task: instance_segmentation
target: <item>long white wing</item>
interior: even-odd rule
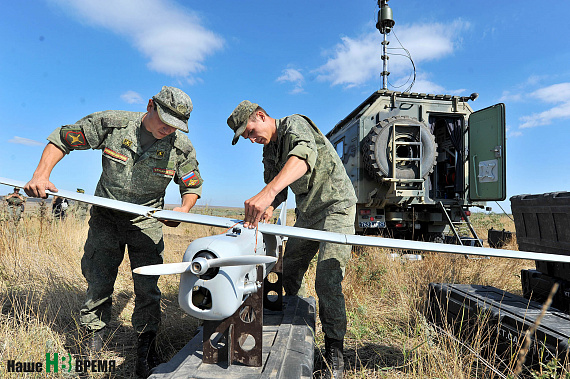
[[[54,195],[87,203],[97,205],[103,207],[143,216],[147,216],[149,213],[158,210],[155,208],[129,203],[80,193],[64,190],[60,190],[57,192],[52,192],[48,190],[45,192],[50,195]],[[0,177],[0,183],[14,187],[23,188],[26,183],[24,182],[14,180]]]
[[[258,230],[263,233],[288,237],[352,245],[371,246],[395,249],[401,249],[436,252],[470,255],[535,260],[570,263],[570,255],[564,255],[486,248],[444,244],[376,237],[351,235],[273,224],[259,224]],[[220,217],[186,213],[158,209],[69,191],[59,190],[56,195],[116,210],[158,219],[200,224],[228,228],[242,221]],[[22,188],[26,183],[0,177],[0,184]],[[55,194],[47,191],[51,195]]]

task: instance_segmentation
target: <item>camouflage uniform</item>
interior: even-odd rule
[[[10,197],[11,195],[16,194],[23,198],[23,196],[15,192],[6,196],[6,201],[8,205],[8,220],[17,223],[21,220],[22,215],[24,208],[25,199],[23,200],[18,197],[14,196]]]
[[[200,196],[202,183],[194,149],[186,135],[179,130],[161,139],[157,139],[145,152],[140,144],[143,113],[120,111],[105,111],[89,115],[72,125],[67,125],[57,129],[47,139],[67,154],[71,150],[102,149],[102,174],[95,192],[97,196],[163,209],[165,190],[172,179],[179,185],[181,195],[194,194]],[[81,264],[83,273],[88,283],[87,299],[81,310],[81,323],[94,331],[101,329],[110,322],[113,286],[127,245],[132,270],[141,266],[162,263],[163,243],[161,223],[155,219],[132,215],[99,207],[91,207],[90,227]],[[160,319],[160,291],[157,285],[159,277],[133,274],[135,297],[135,307],[132,317],[133,326],[137,332],[157,331]]]
[[[354,234],[354,223],[356,198],[352,184],[337,153],[328,140],[309,118],[298,114],[276,120],[277,140],[266,145],[263,151],[264,179],[267,184],[280,172],[290,156],[296,156],[306,161],[309,169],[302,177],[291,184],[290,188],[296,196],[296,207],[297,220],[295,226],[300,227],[349,234]],[[319,301],[320,317],[325,335],[333,339],[342,340],[346,331],[346,314],[342,283],[346,265],[351,253],[351,246],[289,238],[284,255],[284,288],[288,295],[303,295],[301,288],[303,277],[314,255],[319,252],[317,265],[315,285]],[[272,205],[276,207],[286,199],[287,187],[275,199]]]

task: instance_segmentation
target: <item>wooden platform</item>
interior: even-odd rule
[[[157,366],[150,377],[154,379],[176,379],[181,378],[209,379],[213,378],[260,379],[276,378],[274,379],[312,378],[313,372],[314,346],[315,310],[315,298],[302,298],[294,296],[287,296],[283,298],[284,310],[280,312],[264,310],[263,343],[263,362],[261,367],[250,367],[239,364],[230,365],[226,362],[215,364],[206,364],[202,362],[202,344],[203,334],[202,330],[177,354],[168,362]]]

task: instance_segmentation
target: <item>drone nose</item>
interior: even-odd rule
[[[208,270],[209,269],[209,265],[207,259],[203,257],[197,257],[192,261],[191,268],[191,272],[196,275],[201,275],[205,274]]]

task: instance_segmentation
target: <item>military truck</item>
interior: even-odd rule
[[[388,66],[387,37],[395,23],[387,0],[378,0],[379,12],[376,26],[384,38],[382,43],[383,89],[375,92],[335,126],[327,135],[339,155],[354,186],[358,200],[355,226],[358,233],[380,232],[399,238],[434,241],[445,239],[444,233],[452,230],[450,237],[456,244],[482,245],[469,221],[469,207],[484,207],[484,201],[504,200],[506,196],[505,153],[505,104],[498,104],[474,113],[468,102],[476,99],[479,95],[459,96],[391,91],[387,89]]]
[[[335,126],[327,135],[340,157],[354,186],[358,200],[355,226],[358,233],[366,233],[382,231],[397,238],[436,241],[444,238],[444,232],[456,230],[457,243],[477,244],[478,239],[468,220],[470,206],[485,207],[485,201],[504,200],[506,196],[505,153],[505,104],[499,104],[474,112],[467,101],[476,99],[476,93],[468,97],[414,93],[403,93],[385,90],[375,92]],[[462,227],[468,227],[469,233],[461,232]]]

